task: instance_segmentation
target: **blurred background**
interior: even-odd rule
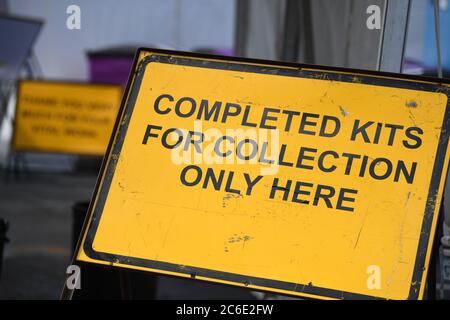
[[[17,113],[19,80],[49,81],[65,83],[105,83],[124,88],[137,47],[149,47],[285,61],[422,75],[448,77],[450,70],[450,2],[446,0],[186,0],[0,0],[0,262],[0,299],[58,299],[64,283],[65,272],[96,180],[102,154],[82,156],[73,152],[57,152],[32,148],[19,148],[12,141]],[[130,274],[131,283],[147,285],[136,289],[141,298],[187,299],[192,298],[232,298],[255,299],[280,297],[233,288],[162,277],[144,277],[140,274]],[[445,223],[441,222],[437,254],[434,258],[436,286],[429,294],[438,298],[449,298],[450,281],[449,214]],[[115,288],[107,288],[106,281],[118,276],[111,271],[105,277],[103,297],[121,297]],[[100,271],[92,270],[92,277],[98,277]]]

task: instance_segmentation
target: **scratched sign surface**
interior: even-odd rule
[[[417,299],[422,297],[431,246],[447,168],[448,97],[446,88],[437,84],[346,72],[305,69],[274,63],[205,57],[162,51],[140,50],[104,168],[91,204],[89,219],[76,257],[78,261],[106,264],[303,296],[327,298],[349,298]]]

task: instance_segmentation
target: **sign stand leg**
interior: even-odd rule
[[[122,300],[131,300],[132,298],[130,283],[130,279],[129,274],[128,272],[124,270],[120,270],[119,272],[120,282],[120,288],[121,296]]]
[[[444,203],[444,198],[442,198],[440,209],[438,213],[437,226],[434,239],[430,257],[430,260],[427,277],[426,292],[426,296],[428,300],[436,300],[436,293],[437,271],[437,262],[439,258],[439,254],[440,240],[442,236],[443,232],[442,227],[444,219],[445,214]]]

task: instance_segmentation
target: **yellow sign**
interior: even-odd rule
[[[16,109],[16,113],[12,145],[13,151],[30,151],[64,153],[99,156],[104,155],[118,113],[122,91],[121,86],[115,85],[38,81],[27,80],[19,82]]]
[[[120,125],[112,137],[113,142],[89,210],[89,219],[75,260],[175,275],[300,296],[343,299],[371,298],[392,299],[417,299],[423,296],[429,257],[448,164],[448,89],[438,84],[411,79],[396,79],[378,74],[367,75],[346,70],[306,69],[284,63],[218,58],[143,48],[139,54],[122,109]]]

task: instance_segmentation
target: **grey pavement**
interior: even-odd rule
[[[96,178],[95,174],[75,174],[66,172],[58,173],[40,173],[32,172],[7,181],[4,173],[0,174],[0,217],[9,220],[10,228],[7,235],[10,239],[5,248],[2,274],[0,280],[0,299],[58,299],[64,282],[66,268],[71,258],[71,251],[72,205],[78,201],[88,201],[95,185]],[[248,290],[195,281],[159,276],[156,297],[160,299],[251,299],[255,297]]]

